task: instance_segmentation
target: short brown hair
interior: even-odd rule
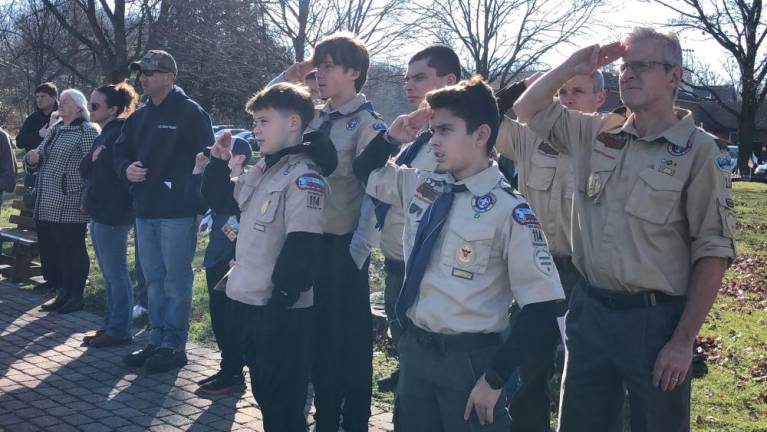
[[[479,76],[475,76],[469,79],[461,81],[454,85],[431,91],[426,96],[426,101],[431,109],[447,109],[454,115],[462,119],[466,122],[467,133],[474,133],[481,125],[486,124],[491,128],[491,134],[486,145],[486,151],[490,154],[494,146],[498,131],[500,118],[498,106],[492,88]]]
[[[306,87],[289,83],[278,83],[265,88],[250,98],[246,103],[245,110],[251,115],[260,110],[272,108],[276,110],[285,111],[298,114],[301,117],[302,129],[305,129],[314,117],[315,110],[309,90]]]
[[[367,49],[361,40],[352,33],[343,32],[336,33],[325,38],[315,47],[312,58],[312,61],[315,66],[319,66],[329,54],[335,64],[343,66],[346,70],[351,69],[359,71],[359,76],[355,81],[355,89],[359,93],[366,82],[369,65],[369,55]]]
[[[38,85],[35,89],[34,93],[44,93],[50,96],[50,97],[57,98],[58,94],[58,90],[56,85],[52,82],[46,82]]]

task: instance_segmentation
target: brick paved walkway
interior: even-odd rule
[[[203,398],[195,395],[196,381],[215,372],[219,359],[217,352],[189,343],[188,348],[189,364],[178,371],[152,375],[139,374],[123,365],[121,360],[124,354],[147,342],[145,334],[138,335],[135,346],[90,350],[80,346],[83,336],[99,328],[102,318],[86,311],[62,316],[38,311],[43,299],[30,291],[0,281],[0,429],[14,432],[31,431],[184,431],[262,430],[261,416],[249,390],[241,396]],[[381,432],[391,430],[391,415],[374,405],[370,431]]]

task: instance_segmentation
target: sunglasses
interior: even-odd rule
[[[155,74],[158,73],[167,73],[166,71],[156,70],[142,70],[141,69],[140,74],[147,77],[151,77]]]

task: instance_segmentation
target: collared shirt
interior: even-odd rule
[[[399,261],[404,261],[403,242],[403,236],[405,220],[405,214],[403,208],[399,203],[392,204],[387,214],[385,223],[381,230],[381,235],[380,246],[383,254],[387,258]],[[427,171],[436,171],[437,165],[433,155],[431,145],[426,142],[421,148],[411,164],[411,168],[414,168]]]
[[[416,326],[432,332],[447,334],[501,332],[508,324],[508,308],[514,298],[521,305],[565,298],[557,272],[539,223],[522,196],[512,193],[496,164],[458,183],[467,185],[468,192],[456,194],[450,212],[436,242],[421,284],[418,298],[407,314]],[[446,183],[457,183],[447,174],[441,176],[427,171],[400,167],[390,164],[371,173],[366,190],[371,196],[390,204],[398,204],[406,210],[404,254],[408,256],[412,250],[419,222],[426,209],[444,191]]]
[[[322,227],[325,233],[340,235],[353,233],[357,226],[364,189],[362,184],[355,176],[352,169],[353,159],[360,155],[373,138],[387,128],[382,120],[369,111],[365,110],[354,113],[362,105],[367,102],[366,97],[362,94],[358,94],[350,101],[339,107],[333,109],[327,104],[318,111],[315,117],[308,127],[307,131],[318,130],[332,111],[337,111],[345,116],[334,120],[328,135],[338,151],[338,164],[336,170],[326,179],[333,193],[325,204]]]
[[[314,164],[304,153],[284,157],[266,171],[264,158],[247,172],[239,177],[235,185],[234,196],[241,210],[240,223],[236,246],[236,262],[230,271],[226,289],[227,296],[233,300],[252,305],[265,305],[271,297],[274,286],[271,277],[279,255],[289,233],[294,232],[322,233],[321,216],[329,194],[326,182],[314,168]],[[293,308],[304,308],[313,305],[313,289],[302,293]]]
[[[500,126],[496,146],[497,151],[502,155],[514,161],[519,174],[518,188],[528,200],[540,222],[547,237],[552,255],[559,257],[568,257],[572,255],[571,224],[572,200],[574,190],[570,157],[567,153],[559,152],[529,129],[504,115]]]
[[[574,202],[573,237],[573,262],[590,283],[605,289],[630,292],[659,291],[672,295],[685,295],[694,263],[704,256],[731,258],[735,256],[735,218],[732,211],[731,180],[729,172],[721,167],[730,160],[726,147],[695,125],[689,111],[677,110],[678,122],[657,136],[640,137],[634,126],[634,116],[625,117],[612,114],[585,114],[568,110],[553,102],[550,107],[538,113],[528,124],[529,128],[559,150],[572,154],[576,189]]]

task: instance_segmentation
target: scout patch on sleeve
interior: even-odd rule
[[[540,227],[533,227],[530,229],[530,233],[532,241],[532,245],[536,247],[548,247],[547,241],[545,235],[543,231]]]
[[[549,143],[544,141],[539,144],[537,148],[538,152],[548,156],[556,156],[560,153],[557,150],[552,147]]]
[[[440,192],[438,189],[440,182],[433,180],[435,179],[428,178],[418,186],[416,190],[416,196],[429,203],[433,202],[439,196]]]
[[[304,174],[297,179],[295,183],[298,189],[302,190],[306,190],[324,193],[326,188],[325,180],[320,176],[316,174]]]
[[[495,195],[491,191],[487,194],[482,196],[474,196],[471,201],[471,206],[473,210],[477,213],[483,213],[488,211],[492,209],[496,203],[496,199]]]
[[[622,150],[625,146],[626,142],[625,137],[621,137],[620,135],[615,135],[604,132],[602,132],[595,138],[599,141],[603,143],[605,147],[618,150]]]
[[[532,210],[527,203],[523,203],[516,206],[513,210],[512,214],[513,218],[518,224],[523,225],[534,225],[539,226],[540,224],[537,218]]]
[[[377,122],[372,125],[372,127],[373,129],[379,131],[384,131],[387,129],[386,125],[382,122]]]
[[[727,189],[732,189],[732,173],[728,172],[727,173],[723,173],[724,183],[724,188]]]
[[[322,204],[322,200],[325,195],[310,191],[307,194],[307,207],[311,209],[321,209],[323,208]]]
[[[468,280],[473,280],[474,278],[474,273],[456,268],[452,268],[452,276]]]
[[[715,157],[715,163],[720,170],[727,172],[731,171],[732,165],[732,159],[729,154],[722,154]]]
[[[354,117],[348,121],[346,125],[346,129],[350,131],[356,129],[359,124],[359,119],[358,117]]]
[[[540,271],[546,275],[550,275],[553,274],[555,266],[553,258],[547,248],[537,248],[534,253],[534,260],[537,267]]]

